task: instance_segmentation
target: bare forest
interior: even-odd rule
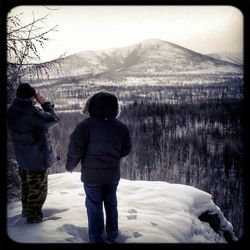
[[[243,87],[243,79],[237,75],[209,76],[195,77],[186,75],[175,79],[175,83],[168,82],[164,83],[164,79],[157,76],[157,84],[139,84],[148,80],[143,78],[134,78],[135,84],[121,84],[129,79],[118,79],[114,76],[109,79],[103,76],[83,78],[55,79],[44,82],[34,82],[34,86],[40,91],[45,92],[49,99],[53,101],[60,117],[60,123],[50,131],[55,150],[61,159],[56,166],[50,169],[50,173],[59,173],[65,171],[65,162],[70,135],[78,123],[88,116],[81,112],[87,99],[92,94],[100,90],[104,90],[117,94],[120,104],[120,113],[118,118],[129,126],[133,147],[131,154],[122,160],[121,169],[122,178],[134,180],[164,181],[191,185],[212,194],[215,203],[219,205],[224,214],[232,223],[239,237],[243,234],[244,185],[243,180],[244,154],[242,114],[244,110]],[[11,185],[16,186],[16,180],[9,173],[9,198],[17,197],[11,190]],[[10,171],[14,169],[15,162],[9,146],[9,152]],[[76,170],[80,172],[80,163]]]

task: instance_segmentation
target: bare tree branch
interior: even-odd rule
[[[50,14],[50,13],[45,16],[35,20],[33,19],[34,20],[30,23],[20,27],[19,28],[15,30],[7,31],[7,35],[9,35],[13,33],[15,33],[19,31],[21,31],[31,26],[31,25],[35,25],[34,24],[42,21],[46,19]],[[12,17],[8,17],[7,20],[7,24],[9,20],[8,19]]]
[[[22,13],[12,16],[7,16],[7,73],[8,81],[7,85],[8,91],[11,95],[19,83],[21,78],[27,75],[33,78],[38,78],[41,76],[46,75],[49,77],[48,71],[52,68],[58,70],[62,56],[50,62],[42,63],[40,61],[40,56],[38,52],[38,48],[40,47],[44,48],[46,42],[49,40],[48,35],[52,32],[57,31],[57,25],[53,27],[49,28],[46,27],[46,20],[50,13],[40,18],[36,19],[34,13],[32,13],[33,17],[32,21],[30,23],[23,25],[21,23],[20,16],[24,14]]]

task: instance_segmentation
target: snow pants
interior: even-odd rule
[[[24,217],[26,217],[28,223],[32,223],[32,222],[41,220],[43,218],[42,207],[43,206],[47,196],[48,181],[48,177],[47,170],[39,171],[38,172],[23,170],[19,169],[19,174],[21,179],[22,195],[21,199],[22,201],[22,209],[23,209],[22,213]]]
[[[105,241],[104,237],[105,235],[104,227],[104,223],[103,204],[104,204],[106,219],[106,224],[105,228],[106,230],[107,240],[114,241],[118,238],[118,219],[117,198],[116,194],[118,182],[114,183],[104,184],[88,184],[84,183],[84,189],[86,194],[86,198],[85,203],[87,210],[89,239],[91,243],[101,243]]]

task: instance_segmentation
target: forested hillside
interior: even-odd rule
[[[202,55],[179,46],[161,41],[150,40],[145,43],[122,49],[88,53],[81,53],[65,58],[62,68],[62,74],[52,75],[50,79],[31,80],[31,84],[36,90],[45,94],[48,100],[53,102],[60,117],[59,125],[50,130],[54,148],[60,160],[56,166],[50,169],[48,173],[61,173],[65,171],[65,164],[70,136],[77,124],[88,116],[81,113],[87,100],[92,94],[103,90],[113,93],[118,97],[120,108],[119,118],[129,127],[133,146],[131,154],[122,160],[121,169],[122,178],[132,180],[164,181],[191,185],[212,194],[215,201],[235,228],[238,237],[242,236],[244,229],[244,183],[243,178],[244,156],[243,114],[244,110],[244,88],[242,66],[226,62]],[[20,199],[18,169],[10,139],[8,141],[8,199]],[[76,171],[81,170],[79,165]]]

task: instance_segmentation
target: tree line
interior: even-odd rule
[[[166,181],[173,183],[180,183],[194,186],[212,194],[215,203],[219,205],[226,217],[232,222],[238,235],[242,235],[243,215],[238,211],[243,210],[244,198],[244,186],[243,177],[244,157],[243,126],[242,122],[244,109],[242,100],[220,100],[208,101],[196,104],[188,103],[171,105],[157,102],[149,103],[135,101],[135,102],[125,107],[121,113],[120,119],[124,121],[131,130],[133,145],[133,149],[130,155],[124,159],[121,171],[123,178],[138,180]]]
[[[215,201],[236,228],[239,234],[242,229],[243,219],[237,216],[243,216],[235,211],[243,206],[243,176],[244,152],[242,122],[243,100],[218,100],[203,102],[196,104],[192,103],[172,104],[150,101],[134,101],[130,104],[121,106],[121,111],[118,118],[126,124],[130,130],[133,147],[131,153],[121,161],[121,177],[126,179],[135,180],[164,181],[172,183],[180,183],[194,186],[200,189],[211,193]],[[58,173],[65,172],[65,164],[70,136],[77,124],[88,116],[77,112],[72,113],[59,113],[60,121],[58,125],[51,129],[50,133],[54,148],[61,159],[58,164],[50,169],[48,173]],[[13,172],[17,175],[16,165],[11,147],[9,145],[9,185],[18,185],[18,176],[13,176]],[[76,170],[80,172],[80,163]],[[16,196],[10,191],[10,197]]]

